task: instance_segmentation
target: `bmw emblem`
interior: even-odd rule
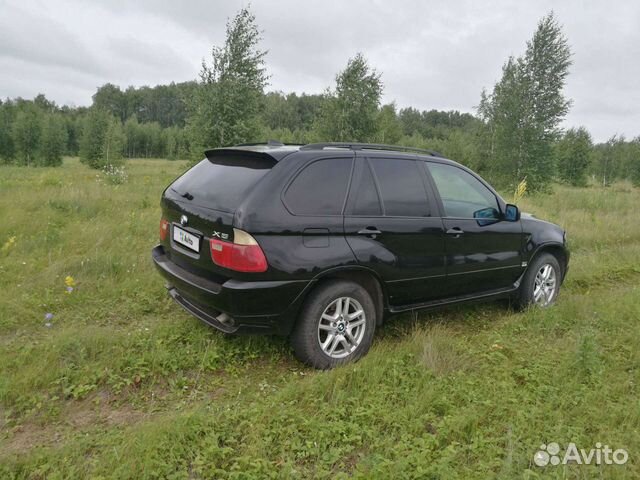
[[[186,226],[188,222],[188,217],[186,215],[182,215],[180,218],[180,223],[182,226]]]

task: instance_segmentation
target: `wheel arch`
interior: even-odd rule
[[[367,290],[373,301],[376,308],[376,324],[379,326],[383,323],[387,309],[386,292],[383,282],[375,272],[365,267],[347,267],[345,268],[337,268],[325,271],[315,277],[310,287],[306,289],[302,302],[304,302],[311,292],[318,287],[334,280],[346,280],[351,281],[360,285]]]
[[[548,253],[554,256],[558,261],[562,269],[562,280],[563,282],[568,268],[569,254],[565,246],[562,244],[554,242],[550,242],[538,246],[531,256],[528,263],[530,264],[540,255],[544,253]]]

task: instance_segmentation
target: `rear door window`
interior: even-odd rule
[[[385,216],[416,217],[423,217],[430,216],[430,209],[422,174],[416,161],[406,159],[369,158],[381,193]]]
[[[347,189],[349,184],[352,168],[353,158],[334,158],[316,161],[308,165],[297,175],[284,194],[284,200],[287,207],[291,212],[297,215],[341,215],[343,208]]]
[[[233,212],[246,197],[250,189],[275,165],[275,160],[266,157],[243,154],[235,155],[230,154],[204,159],[176,180],[169,188],[193,204],[222,211]]]

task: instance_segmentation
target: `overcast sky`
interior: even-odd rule
[[[630,137],[640,135],[640,1],[509,1],[505,0],[467,1],[424,1],[254,0],[251,5],[264,36],[271,90],[317,93],[332,85],[336,74],[357,51],[363,52],[373,66],[384,75],[384,101],[424,109],[474,111],[483,87],[491,88],[500,75],[506,57],[521,54],[540,17],[554,8],[575,53],[566,91],[574,103],[565,126],[585,125],[599,142],[616,133]],[[0,0],[0,96],[31,98],[40,92],[60,104],[89,105],[97,86],[110,82],[126,87],[192,80],[197,76],[202,59],[209,57],[211,46],[223,43],[227,18],[248,2],[212,0],[48,0]]]

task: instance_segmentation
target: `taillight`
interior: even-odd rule
[[[225,241],[215,238],[210,238],[210,249],[213,262],[218,265],[233,270],[243,272],[263,272],[267,270],[267,263],[265,255],[255,239],[247,233],[241,230],[234,228],[234,242]]]
[[[160,224],[159,232],[160,240],[165,240],[168,232],[169,230],[169,223],[166,219],[161,219]]]

